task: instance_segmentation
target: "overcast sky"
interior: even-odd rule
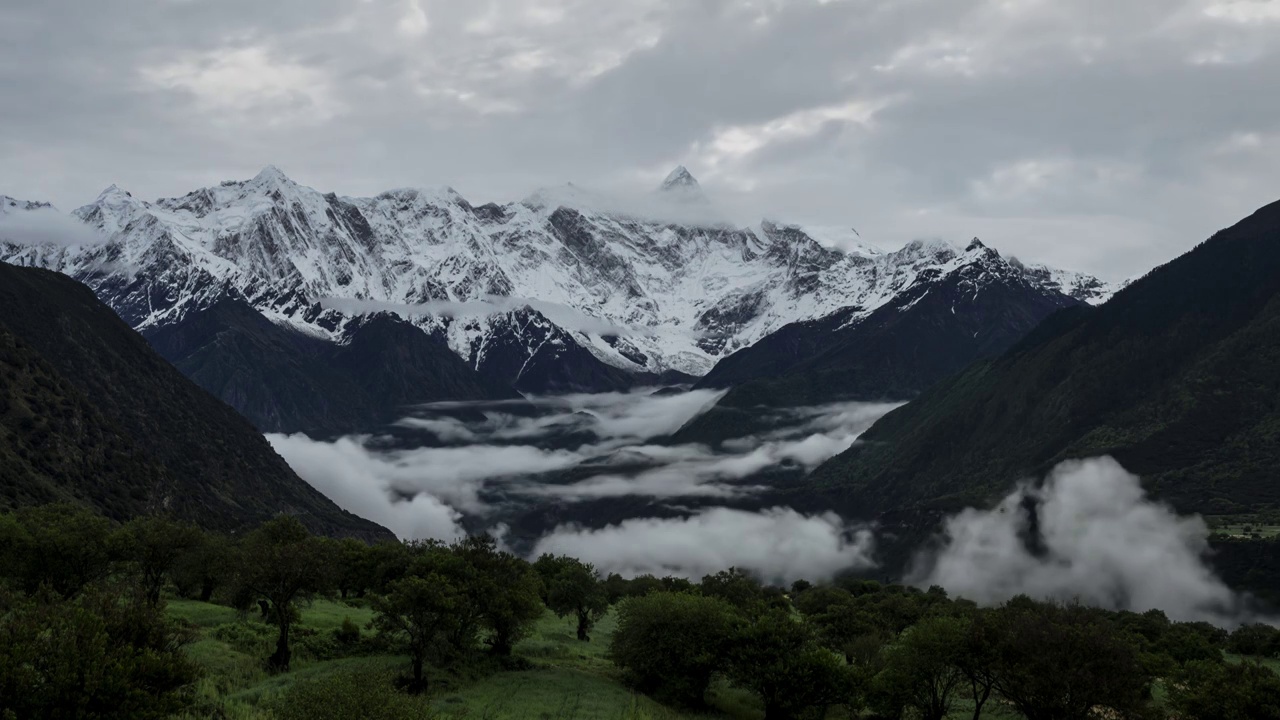
[[[891,248],[916,237],[981,238],[1008,254],[1120,278],[1169,259],[1280,194],[1280,0],[271,0],[0,0],[0,193],[78,207],[113,182],[145,198],[176,195],[223,180],[249,178],[268,162],[315,189],[360,196],[399,186],[451,185],[475,202],[518,199],[536,188],[568,181],[616,193],[647,191],[677,164],[686,164],[716,201],[737,219],[773,218],[856,228],[870,241]]]

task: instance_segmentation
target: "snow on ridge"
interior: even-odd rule
[[[814,319],[857,305],[867,312],[893,299],[930,268],[945,272],[975,262],[1014,267],[987,248],[965,250],[944,241],[914,241],[891,253],[862,241],[854,230],[763,222],[747,229],[698,219],[705,207],[664,207],[660,199],[630,212],[603,196],[571,185],[542,190],[519,202],[474,207],[451,188],[391,190],[370,198],[341,197],[298,185],[271,165],[249,181],[233,181],[148,204],[113,186],[72,214],[110,238],[101,247],[52,250],[0,245],[0,259],[50,267],[86,281],[135,328],[171,322],[225,292],[237,292],[271,320],[334,339],[342,334],[315,324],[319,298],[409,306],[470,307],[499,298],[530,298],[573,317],[598,319],[565,330],[603,361],[631,370],[705,373],[719,359],[792,322]],[[443,332],[463,357],[490,325],[437,313],[413,318],[426,329]],[[1044,288],[1088,287],[1096,278],[1012,262]],[[626,353],[605,338],[609,327],[644,328],[625,337]],[[674,183],[697,182],[676,170]],[[349,318],[360,311],[326,310]]]

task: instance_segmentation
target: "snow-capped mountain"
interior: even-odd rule
[[[67,246],[0,241],[0,260],[60,270],[87,283],[132,326],[144,331],[172,324],[231,295],[242,299],[275,324],[340,343],[352,315],[382,309],[394,311],[439,338],[476,369],[502,364],[518,388],[521,374],[539,353],[581,350],[604,365],[627,372],[704,374],[720,359],[787,325],[855,307],[848,322],[856,322],[914,285],[967,264],[1007,261],[984,259],[943,241],[916,241],[893,253],[854,241],[849,232],[764,221],[749,228],[687,217],[688,204],[707,202],[696,180],[683,166],[672,173],[642,210],[630,210],[571,187],[542,191],[515,203],[473,205],[450,188],[392,190],[370,198],[344,197],[299,185],[272,166],[248,181],[228,181],[175,198],[144,202],[114,185],[72,214],[106,238],[100,243]],[[1015,266],[1040,288],[1097,304],[1112,290],[1095,278],[1043,268]],[[340,310],[334,300],[362,300],[359,310]],[[501,363],[487,355],[492,348],[503,348]],[[6,213],[21,204],[4,198]]]

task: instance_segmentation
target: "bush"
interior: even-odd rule
[[[737,618],[734,608],[722,599],[688,594],[655,593],[625,600],[617,607],[618,624],[611,641],[609,657],[624,670],[626,679],[639,690],[689,705],[701,705],[713,674],[722,668]]]
[[[280,720],[349,720],[356,717],[365,720],[419,720],[434,716],[425,698],[408,696],[395,690],[392,676],[387,673],[367,671],[347,673],[299,682],[287,691],[274,710]]]

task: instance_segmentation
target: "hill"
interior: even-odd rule
[[[806,504],[835,508],[860,517],[922,513],[929,517],[970,505],[986,505],[1020,479],[1038,476],[1063,459],[1110,454],[1141,477],[1149,490],[1179,510],[1219,514],[1274,508],[1280,500],[1280,372],[1280,203],[1271,204],[1130,285],[1099,308],[1078,307],[1056,314],[999,358],[980,362],[883,418],[862,437],[865,442],[821,465],[794,494]]]
[[[211,529],[227,531],[253,525],[281,513],[295,514],[316,532],[376,539],[390,535],[384,528],[343,511],[300,479],[246,419],[187,379],[152,350],[149,345],[84,286],[58,273],[0,264],[0,476],[4,486],[0,508],[60,500],[88,503],[116,520],[161,508]]]

